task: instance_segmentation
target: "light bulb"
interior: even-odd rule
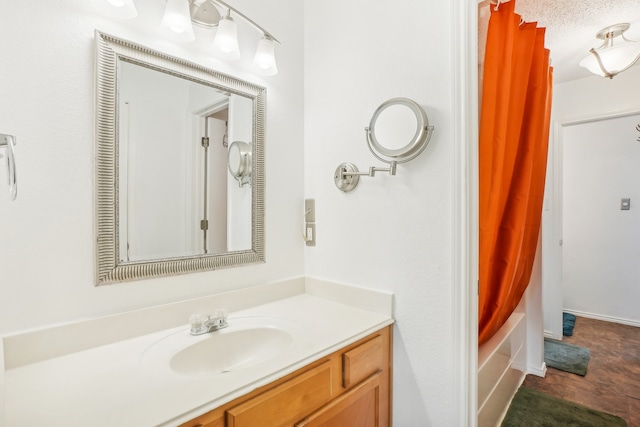
[[[224,16],[219,22],[217,31],[213,43],[213,48],[217,51],[217,55],[224,59],[231,60],[239,59],[241,55],[240,56],[237,34],[237,28],[236,24],[232,18],[228,16]]]
[[[191,17],[189,8],[189,4],[187,0],[167,0],[167,5],[162,20],[162,24],[165,28],[170,30],[170,33],[167,33],[168,36],[179,41],[193,41],[195,38],[191,21]]]
[[[93,4],[100,12],[113,17],[125,19],[130,19],[137,16],[137,11],[133,0],[93,0]]]
[[[264,75],[275,75],[278,71],[275,57],[273,40],[266,36],[259,41],[253,63],[256,65],[259,72]]]

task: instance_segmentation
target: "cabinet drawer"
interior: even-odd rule
[[[346,352],[342,355],[343,369],[343,387],[348,388],[358,383],[378,371],[384,369],[385,354],[385,350],[382,337],[379,335],[374,338]]]
[[[333,394],[332,385],[332,365],[329,360],[322,364],[280,385],[228,410],[226,414],[227,427],[271,427],[290,426],[296,421],[319,408],[332,399]]]

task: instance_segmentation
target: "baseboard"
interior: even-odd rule
[[[547,370],[546,364],[544,361],[540,367],[534,367],[528,366],[527,369],[527,374],[530,374],[535,375],[541,377],[545,377]]]
[[[553,332],[545,330],[543,334],[545,338],[555,339],[558,340],[562,340],[562,335],[559,337],[555,336],[555,335]]]
[[[592,319],[604,321],[616,323],[637,327],[640,327],[640,321],[620,318],[616,317],[597,314],[575,310],[564,309],[563,311],[581,317],[591,318]]]

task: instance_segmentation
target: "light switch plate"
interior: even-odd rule
[[[315,199],[305,199],[305,222],[310,223],[316,222],[315,221]]]
[[[620,209],[623,210],[630,210],[630,198],[622,198],[621,201]]]

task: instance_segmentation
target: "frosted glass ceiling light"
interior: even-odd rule
[[[167,0],[167,5],[162,20],[162,25],[171,31],[170,37],[180,41],[193,41],[195,37],[191,20],[191,17],[188,0]]]
[[[636,63],[640,57],[640,43],[626,39],[623,34],[631,26],[627,23],[621,23],[604,28],[595,35],[599,39],[604,40],[603,44],[597,48],[592,48],[589,55],[580,61],[579,65],[598,75],[612,79],[616,75],[624,71]]]
[[[218,27],[213,43],[213,47],[221,58],[231,60],[239,59],[241,55],[240,54],[237,36],[237,26],[233,19],[230,16],[228,12],[227,15],[219,20]]]
[[[274,50],[274,42],[270,37],[266,35],[259,41],[253,63],[257,66],[259,73],[266,75],[274,75],[278,73]]]
[[[137,16],[137,11],[135,5],[132,0],[93,0],[93,4],[97,9],[106,14],[115,17],[125,19],[129,19],[133,18]]]

